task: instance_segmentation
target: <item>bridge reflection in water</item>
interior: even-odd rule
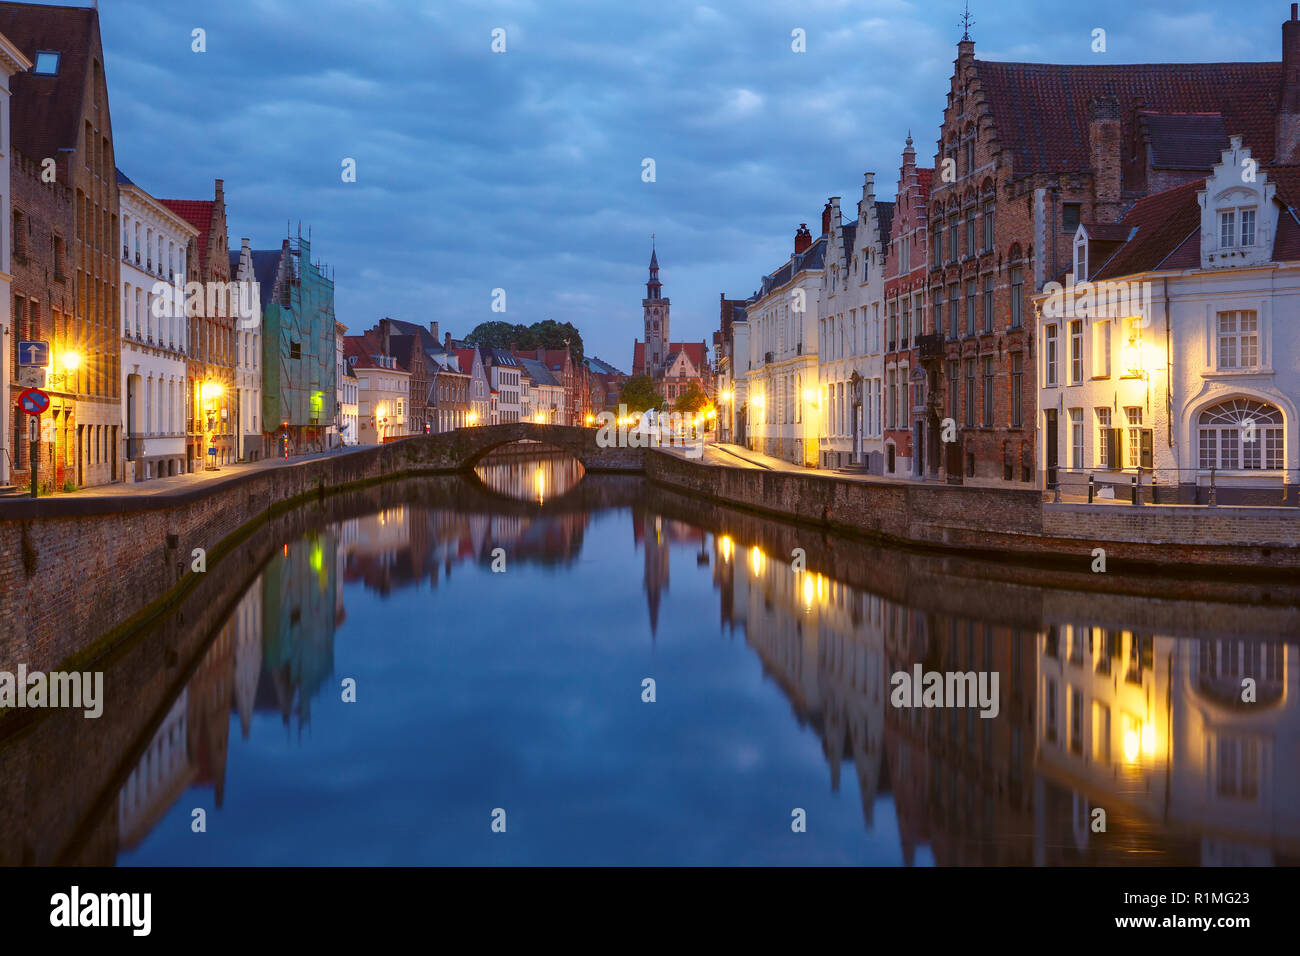
[[[537,442],[517,442],[497,449],[484,457],[474,466],[474,473],[489,490],[520,500],[535,501],[540,504],[567,493],[583,478],[585,471],[581,463],[566,452]]]
[[[55,804],[63,828],[8,818],[4,829],[27,836],[21,862],[175,863],[252,862],[852,862],[1022,865],[1288,863],[1300,861],[1300,652],[1248,629],[1290,622],[1285,606],[1169,605],[1163,618],[1201,628],[1117,625],[1155,602],[996,579],[978,565],[884,551],[690,501],[631,480],[592,475],[562,494],[566,472],[559,462],[541,504],[477,492],[468,478],[406,483],[369,493],[276,550],[219,625],[185,685],[140,728],[127,763],[99,780],[113,812],[83,782],[41,776],[33,746],[85,747],[83,723],[0,742],[0,762],[28,767],[27,800],[5,805],[5,816]],[[926,671],[997,671],[1000,713],[890,706],[890,675],[919,665]],[[502,494],[526,488],[540,461],[485,461],[481,481]],[[511,816],[511,856],[488,842],[487,809],[504,804]],[[809,833],[790,834],[790,808],[809,808]],[[208,807],[208,838],[190,832],[192,808]],[[645,675],[658,679],[654,708],[638,699]],[[1256,681],[1256,704],[1240,704],[1243,677]],[[341,701],[343,678],[357,679],[357,704]],[[490,570],[496,548],[508,556],[505,574]],[[804,546],[807,571],[784,557]],[[1097,808],[1106,810],[1106,832],[1092,829]]]

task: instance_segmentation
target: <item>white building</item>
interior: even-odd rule
[[[1248,148],[1235,136],[1210,177],[1139,200],[1117,227],[1081,223],[1075,236],[1073,272],[1037,296],[1040,424],[1039,464],[1049,488],[1057,475],[1064,490],[1083,491],[1089,475],[1127,495],[1133,476],[1159,484],[1159,500],[1207,504],[1212,480],[1218,503],[1282,504],[1295,502],[1300,466],[1296,400],[1300,389],[1300,197],[1300,167],[1255,167]],[[1090,283],[1076,284],[1074,276],[1088,276]]]
[[[357,381],[357,444],[378,444],[422,431],[423,424],[415,422],[410,413],[411,374],[397,366],[395,358],[370,351],[363,336],[347,336],[344,341],[347,365]]]
[[[517,359],[506,349],[482,347],[480,351],[490,388],[496,399],[495,406],[490,412],[491,424],[518,422],[521,416],[521,368]]]
[[[242,316],[235,323],[235,395],[236,437],[239,461],[258,460],[262,455],[264,445],[261,416],[262,402],[262,329],[263,315],[260,284],[256,277],[250,240],[242,237],[240,251],[230,253],[230,273],[232,281],[238,283],[242,308],[236,311]]]
[[[125,440],[125,480],[129,482],[186,473],[186,431],[185,408],[189,346],[183,282],[186,271],[186,248],[199,235],[199,229],[163,205],[117,170],[122,235],[121,290],[121,331],[122,421]]]
[[[828,244],[818,336],[818,378],[823,427],[819,442],[818,462],[822,467],[863,466],[879,474],[882,448],[882,388],[883,366],[882,306],[884,295],[884,268],[893,204],[874,200],[874,174],[866,172],[856,221],[842,226],[839,197],[829,199]]]
[[[355,445],[359,443],[358,426],[359,398],[359,381],[350,368],[346,368],[341,377],[342,387],[342,397],[339,405],[340,413],[340,437],[342,445]]]
[[[816,465],[821,416],[818,388],[818,333],[828,212],[823,213],[824,233],[814,241],[805,222],[796,233],[794,254],[781,268],[764,277],[758,295],[746,308],[749,337],[746,419],[749,448],[799,464]]]
[[[4,35],[0,33],[0,487],[10,482],[12,449],[8,447],[9,438],[18,434],[9,420],[13,413],[8,375],[17,371],[10,369],[8,356],[16,354],[16,346],[12,341],[12,295],[10,285],[12,245],[10,199],[10,102],[9,79],[12,74],[32,68],[32,64]]]

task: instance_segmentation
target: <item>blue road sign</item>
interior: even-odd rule
[[[50,365],[50,349],[48,341],[19,341],[19,366],[43,367]]]

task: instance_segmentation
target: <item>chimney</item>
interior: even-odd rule
[[[799,254],[805,251],[811,246],[812,242],[811,235],[806,223],[802,223],[796,233],[794,249],[795,254]]]
[[[379,323],[382,345],[382,353],[386,356],[391,355],[390,341],[391,337],[391,328],[390,319],[386,317],[381,319]]]
[[[1089,120],[1088,131],[1090,166],[1092,171],[1096,219],[1101,222],[1113,222],[1118,220],[1122,211],[1120,202],[1121,180],[1120,112],[1117,96],[1107,95],[1094,98],[1089,102]]]
[[[832,203],[828,200],[822,212],[822,224],[821,235],[828,235],[830,226],[832,211]]]
[[[224,179],[215,179],[215,198],[218,203],[224,203]]]
[[[830,197],[828,204],[828,208],[826,215],[826,232],[828,235],[831,222],[838,226],[841,220],[840,201],[840,196]]]
[[[450,332],[446,332],[445,335],[444,349],[449,353],[452,349],[452,336]]]
[[[439,321],[431,321],[429,324],[429,329],[433,340],[436,345],[440,336],[439,335]]]
[[[1292,2],[1290,19],[1282,24],[1282,86],[1276,125],[1275,161],[1280,164],[1300,163],[1300,4]]]

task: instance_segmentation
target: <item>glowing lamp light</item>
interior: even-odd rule
[[[1123,736],[1123,748],[1125,761],[1131,764],[1137,762],[1140,754],[1140,732],[1136,729],[1128,729]]]
[[[200,393],[203,400],[210,401],[219,397],[223,392],[223,388],[219,383],[213,382],[206,382],[201,387]]]
[[[60,357],[60,363],[66,372],[75,372],[80,366],[82,358],[80,353],[74,350],[70,350],[62,353]]]
[[[595,419],[593,415],[589,414],[586,417],[586,424],[591,425],[594,423]]]
[[[810,404],[815,404],[816,394],[812,389],[804,389],[802,393],[803,400]]]

